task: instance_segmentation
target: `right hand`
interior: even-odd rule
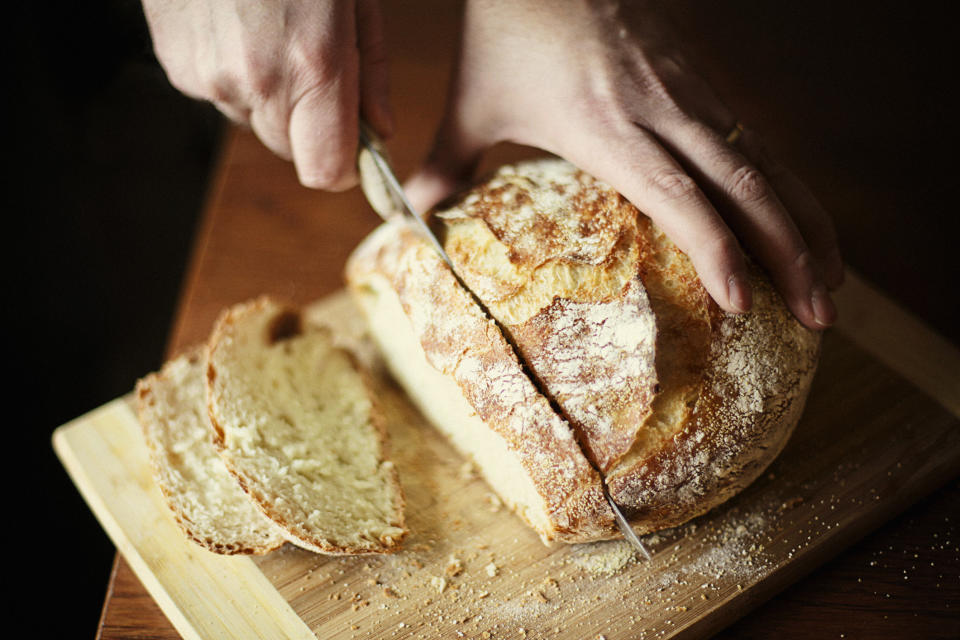
[[[142,0],[156,54],[173,86],[189,96],[212,102],[221,112],[240,124],[249,125],[262,142],[276,154],[294,162],[300,182],[309,187],[340,191],[357,184],[356,153],[360,113],[384,137],[392,131],[392,115],[388,100],[387,72],[381,14],[376,0]]]

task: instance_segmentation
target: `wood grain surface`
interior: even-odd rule
[[[843,324],[825,336],[823,356],[805,413],[785,451],[759,480],[726,504],[685,525],[643,538],[654,558],[643,562],[623,540],[581,545],[544,545],[533,531],[505,509],[468,463],[425,421],[390,378],[365,332],[361,314],[341,291],[309,306],[308,321],[323,325],[370,370],[391,439],[391,450],[405,491],[410,534],[402,551],[390,556],[331,557],[288,546],[259,558],[217,556],[193,545],[180,533],[154,484],[139,426],[129,403],[119,399],[57,430],[54,440],[60,458],[109,535],[179,632],[187,638],[235,637],[408,638],[703,638],[721,629],[947,479],[960,464],[960,418],[875,358],[870,341],[864,349],[845,336],[864,333],[860,323]],[[949,404],[960,398],[959,355],[951,349],[940,362],[927,357],[926,373],[950,382]],[[852,274],[838,296],[849,309],[880,308],[885,301]],[[895,307],[871,320],[881,327],[903,326]],[[901,330],[904,343],[922,346],[929,336]]]
[[[945,318],[935,293],[956,276],[937,270],[946,259],[936,251],[915,257],[925,269],[905,267],[902,244],[916,243],[917,229],[906,229],[900,238],[889,238],[889,223],[913,215],[912,200],[930,195],[903,187],[914,175],[893,176],[875,159],[877,145],[863,132],[859,147],[843,131],[888,133],[888,117],[900,103],[882,104],[870,111],[858,110],[856,90],[887,76],[864,65],[862,82],[850,69],[830,66],[858,43],[888,68],[901,72],[888,46],[866,46],[852,9],[837,17],[826,4],[812,3],[806,15],[777,14],[773,19],[757,5],[683,2],[676,4],[697,44],[697,61],[742,119],[761,130],[774,150],[808,182],[836,219],[849,261],[956,341],[955,324]],[[227,139],[196,243],[169,345],[170,354],[204,338],[222,306],[268,291],[304,303],[339,289],[341,264],[353,246],[378,222],[356,190],[342,194],[315,193],[298,186],[291,166],[271,155],[247,132],[236,132]],[[958,534],[960,487],[955,480],[942,487],[922,487],[911,490],[916,505],[884,525],[904,504],[898,504],[838,546],[853,545],[825,564],[806,576],[792,575],[782,586],[797,582],[722,632],[720,637],[949,638],[960,635],[955,603],[960,600]],[[424,153],[441,107],[444,80],[453,48],[456,3],[395,3],[387,7],[395,108],[398,114],[398,134],[389,145],[401,174],[409,172]],[[114,565],[97,637],[105,638],[174,638],[179,637],[119,554]],[[878,42],[896,35],[900,13],[877,11],[868,16]],[[523,150],[498,148],[486,161],[490,166]],[[906,105],[899,113],[920,113],[923,108]],[[810,18],[817,10],[824,13],[823,20]]]

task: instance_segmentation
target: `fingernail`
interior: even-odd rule
[[[815,322],[822,327],[829,327],[835,322],[837,314],[836,308],[826,289],[823,285],[816,286],[811,295],[811,306]]]
[[[745,275],[740,273],[730,275],[727,281],[728,293],[728,300],[731,307],[738,313],[743,313],[749,310],[752,304],[752,294],[750,285]]]

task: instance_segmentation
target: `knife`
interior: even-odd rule
[[[538,386],[519,350],[507,331],[460,276],[439,240],[423,219],[413,209],[393,171],[387,156],[385,145],[373,129],[361,118],[359,129],[360,146],[358,156],[358,167],[362,190],[371,206],[385,221],[390,221],[399,216],[430,244],[447,265],[458,282],[471,296],[480,309],[495,325],[510,345],[529,378]],[[612,510],[618,527],[626,540],[649,561],[651,555],[612,498],[601,473],[601,484],[604,496]],[[551,398],[551,404],[558,415],[565,415]]]
[[[362,190],[371,206],[386,222],[398,216],[410,224],[419,235],[429,243],[456,275],[453,264],[442,245],[425,222],[414,210],[395,175],[387,158],[385,144],[367,123],[361,120],[359,129],[361,146],[358,156],[358,165]],[[460,284],[470,291],[461,280]]]

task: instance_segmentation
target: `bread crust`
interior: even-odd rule
[[[499,169],[493,176],[431,213],[431,220],[464,281],[480,297],[510,336],[541,387],[548,390],[574,428],[588,457],[602,471],[610,470],[630,448],[651,409],[658,383],[655,361],[656,323],[645,288],[637,276],[637,210],[619,194],[561,160],[547,159]]]
[[[605,476],[612,497],[626,512],[635,530],[643,534],[683,523],[718,506],[752,483],[782,451],[800,418],[816,368],[820,345],[819,335],[801,326],[785,308],[768,280],[754,268],[751,278],[754,300],[752,311],[742,315],[726,314],[710,303],[710,344],[696,391],[696,405],[673,424],[673,435],[628,456]]]

